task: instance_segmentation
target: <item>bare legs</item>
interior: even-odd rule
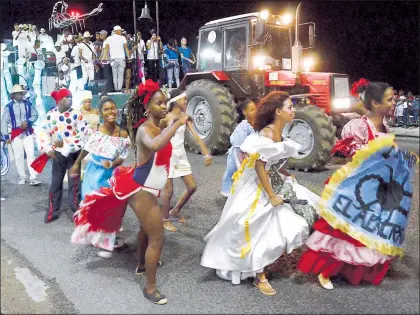
[[[164,228],[168,231],[173,232],[177,231],[176,227],[173,224],[169,219],[169,216],[170,202],[173,195],[173,179],[169,178],[167,181],[163,191],[162,205],[163,219]]]
[[[129,205],[134,211],[140,223],[140,230],[138,234],[138,266],[144,265],[146,269],[146,282],[144,290],[144,294],[153,294],[157,292],[156,281],[156,271],[158,267],[159,261],[164,240],[164,234],[162,216],[162,212],[158,204],[156,197],[150,193],[145,191],[140,191],[129,198]]]
[[[169,220],[169,216],[176,218],[180,223],[185,223],[185,219],[180,213],[182,208],[188,201],[195,192],[197,188],[197,186],[193,177],[192,174],[182,177],[182,178],[186,187],[186,189],[179,199],[177,203],[173,209],[169,211],[170,205],[170,201],[173,195],[173,179],[168,179],[168,180],[164,189],[163,201],[162,202],[162,207],[164,218],[164,225],[166,230],[172,231],[176,231],[175,227]]]

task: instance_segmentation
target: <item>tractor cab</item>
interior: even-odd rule
[[[206,23],[199,31],[198,60],[197,67],[199,71],[210,71],[214,70],[233,71],[237,71],[244,70],[248,71],[268,69],[278,69],[291,70],[291,34],[288,26],[283,23],[280,16],[270,15],[266,18],[260,17],[264,14],[257,12],[217,20]]]

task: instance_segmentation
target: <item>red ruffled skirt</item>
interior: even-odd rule
[[[341,275],[353,285],[358,285],[362,281],[366,281],[376,285],[380,284],[389,268],[391,261],[393,257],[381,254],[375,250],[367,248],[363,244],[337,229],[332,228],[322,217],[315,222],[313,227],[315,231],[310,237],[307,242],[308,249],[301,257],[298,263],[298,269],[305,273],[312,273],[316,275],[322,274],[324,277],[328,277]]]
[[[114,169],[114,173],[110,180],[110,187],[102,187],[85,196],[85,199],[81,202],[79,210],[75,213],[73,217],[76,227],[72,235],[71,241],[76,244],[83,245],[92,245],[110,251],[114,250],[116,232],[120,229],[127,205],[129,197],[141,190],[146,190],[156,195],[160,192],[154,189],[143,187],[133,180],[134,168],[123,166]]]

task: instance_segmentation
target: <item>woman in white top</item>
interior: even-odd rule
[[[182,208],[196,191],[196,184],[192,175],[191,166],[187,157],[184,145],[184,138],[187,127],[200,147],[201,151],[204,156],[204,164],[207,166],[212,163],[212,158],[206,145],[196,132],[190,120],[187,124],[179,128],[171,139],[172,149],[172,154],[170,162],[170,168],[167,182],[165,186],[163,194],[162,207],[165,229],[172,232],[177,230],[171,221],[176,221],[180,223],[185,223],[185,219],[180,212]],[[168,101],[168,113],[165,119],[162,120],[160,127],[164,128],[169,125],[171,121],[181,113],[186,111],[187,102],[187,96],[178,89],[171,95],[172,99]],[[173,179],[182,178],[186,187],[186,191],[180,197],[174,208],[169,211],[170,203],[173,193]]]
[[[285,204],[280,196],[275,193],[269,177],[269,171],[273,165],[286,162],[287,158],[296,154],[301,146],[290,139],[282,139],[282,129],[295,118],[293,104],[288,94],[284,92],[272,92],[277,93],[276,97],[267,97],[265,102],[259,103],[254,127],[259,133],[248,136],[241,146],[240,150],[248,155],[244,160],[241,167],[234,175],[235,181],[218,223],[204,239],[206,243],[200,264],[205,267],[215,269],[218,276],[235,284],[249,277],[255,277],[253,284],[265,295],[276,295],[274,288],[269,284],[263,269],[275,261],[284,253],[290,253],[294,249],[302,245],[308,237],[309,227],[306,221],[294,212],[289,204]]]

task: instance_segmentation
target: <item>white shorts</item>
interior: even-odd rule
[[[191,166],[188,160],[184,146],[183,146],[179,148],[173,148],[172,154],[170,162],[170,167],[169,174],[168,178],[177,178],[185,176],[192,174],[191,167]]]

